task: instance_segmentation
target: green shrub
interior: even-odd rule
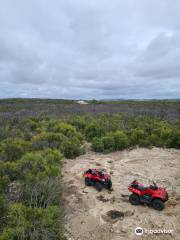
[[[0,170],[0,194],[1,194],[7,191],[8,187],[8,185],[10,182],[10,181],[9,177],[3,174],[2,167]],[[1,164],[0,166],[1,168]]]
[[[5,139],[0,145],[0,160],[5,161],[15,161],[21,158],[21,157],[28,149],[28,143],[24,142],[26,141],[21,140]]]
[[[102,137],[104,134],[104,130],[96,123],[98,122],[93,122],[88,125],[87,126],[85,129],[85,135],[88,141],[92,140],[94,137]]]
[[[13,228],[9,228],[8,226],[4,228],[1,235],[0,236],[0,240],[24,240],[22,239],[21,239],[16,236],[15,237],[14,230]]]
[[[21,184],[21,188],[22,196],[21,201],[26,205],[32,207],[37,207],[46,208],[53,205],[59,205],[60,203],[61,196],[62,192],[61,182],[60,177],[48,177],[47,175],[47,178],[43,180],[36,182],[22,182]]]
[[[120,131],[115,131],[117,132],[107,134],[107,135],[101,138],[94,138],[92,142],[92,149],[97,152],[109,152],[113,151],[122,150],[128,147],[129,145],[129,143],[128,138],[126,134]]]
[[[115,148],[115,143],[114,138],[112,134],[109,134],[107,135],[103,137],[102,136],[102,141],[104,146],[104,150],[107,150],[105,151],[110,152],[114,150]]]
[[[32,118],[28,119],[23,120],[21,125],[20,126],[20,127],[22,130],[23,131],[35,132],[40,126],[40,122],[39,124],[38,119]]]
[[[60,151],[55,149],[51,149],[47,148],[47,149],[42,150],[44,151],[40,151],[40,152],[45,160],[47,164],[51,165],[54,164],[58,164],[60,167],[62,163],[61,159],[62,160],[63,158],[63,153],[62,155]]]
[[[129,143],[127,135],[121,131],[116,131],[116,132],[112,134],[112,135],[114,139],[114,150],[122,150],[128,147]]]
[[[7,200],[4,195],[0,194],[0,234],[3,228],[7,222],[8,207]]]
[[[36,136],[32,139],[32,148],[35,150],[42,150],[46,148],[60,149],[62,143],[68,141],[68,138],[62,134],[60,133],[48,133],[44,132]]]
[[[151,146],[162,147],[165,145],[165,141],[164,143],[163,141],[160,137],[160,136],[157,135],[153,133],[147,137],[146,140],[147,145]]]
[[[55,176],[59,175],[60,171],[60,160],[62,159],[62,155],[57,151],[55,150],[53,154],[52,149],[48,154],[47,150],[46,152],[34,152],[27,153],[18,161],[18,165],[17,167],[19,174],[19,178],[23,180],[24,181],[31,181],[33,182],[45,179],[48,176]]]
[[[0,130],[0,141],[2,141],[9,137],[11,130],[9,126],[5,126],[7,127],[1,127]]]
[[[8,162],[4,162],[0,163],[0,173],[4,175],[5,176],[7,176],[10,180],[11,181],[17,180],[19,176],[18,167],[17,169],[18,165],[17,162],[12,162],[6,161]]]
[[[67,141],[62,144],[61,149],[63,153],[66,158],[71,158],[81,155],[83,153],[83,149],[81,147],[79,140],[77,138],[73,138],[73,139]]]
[[[82,153],[81,143],[79,139],[80,138],[74,137],[76,136],[69,137],[69,138],[61,133],[42,133],[34,138],[32,143],[33,149],[40,150],[42,150],[46,148],[59,149],[66,158],[70,158],[78,156]]]
[[[86,126],[86,122],[84,118],[85,117],[80,116],[76,116],[72,119],[70,119],[70,123],[74,126],[75,126],[77,130],[84,132],[84,130]]]
[[[15,162],[4,162],[0,164],[1,169],[0,170],[0,190],[4,191],[6,190],[10,179],[12,181],[17,180],[28,181],[33,182],[41,180],[51,176],[56,176],[62,172],[60,172],[61,166],[61,160],[63,157],[61,153],[60,155],[60,152],[56,150],[47,149],[41,152],[30,153],[30,152],[24,155],[19,161]]]
[[[94,138],[92,142],[92,150],[96,152],[104,152],[104,144],[102,140],[102,138]]]
[[[171,133],[171,134],[167,142],[167,147],[175,148],[180,149],[180,130],[173,130]]]
[[[44,209],[42,208],[35,208],[27,207],[21,204],[12,204],[10,208],[8,219],[8,227],[4,229],[4,230],[0,238],[0,240],[55,240],[53,239],[61,240],[63,235],[63,231],[61,219],[62,219],[62,214],[57,206],[52,206]]]
[[[82,137],[80,133],[75,130],[77,129],[73,126],[69,124],[64,123],[60,123],[60,124],[54,126],[53,132],[54,130],[57,133],[61,133],[65,136],[69,138],[71,138],[76,137],[77,139],[82,140]]]
[[[146,139],[146,135],[143,129],[133,129],[130,133],[130,144],[133,146],[137,145],[142,146],[144,145],[144,140]]]

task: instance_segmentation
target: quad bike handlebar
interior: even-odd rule
[[[153,181],[153,185],[156,187],[158,187],[156,183]]]
[[[144,187],[144,186],[140,184],[137,180],[133,180],[130,184],[129,187],[141,187],[144,188],[142,187],[147,188],[148,188],[148,187]],[[155,190],[159,188],[158,187],[157,185],[153,180],[152,182],[153,184],[149,186],[149,189],[150,188]]]
[[[157,184],[153,181],[153,185],[150,185],[150,188],[154,190],[158,189],[158,188]]]

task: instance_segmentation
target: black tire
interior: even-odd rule
[[[165,201],[166,201],[170,198],[169,197],[168,193],[167,193]]]
[[[133,205],[139,205],[140,204],[140,200],[138,195],[134,193],[130,195],[129,198],[129,202]]]
[[[112,181],[110,179],[107,185],[108,189],[111,189],[112,187]]]
[[[97,191],[101,191],[103,187],[103,186],[100,182],[96,182],[95,186]]]
[[[91,180],[89,178],[85,178],[85,185],[87,186],[91,186],[92,184]]]
[[[151,204],[152,207],[156,210],[160,211],[164,209],[164,202],[160,199],[154,199]]]

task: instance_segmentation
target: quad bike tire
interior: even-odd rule
[[[133,205],[139,205],[140,204],[140,200],[138,195],[134,193],[132,193],[129,197],[129,202]]]
[[[110,189],[112,188],[112,181],[110,179],[107,185],[107,188]]]
[[[154,199],[151,204],[152,208],[154,208],[156,210],[160,211],[164,209],[164,202],[160,199]]]
[[[92,184],[91,180],[89,178],[85,178],[85,185],[87,186],[91,186]]]
[[[101,191],[103,187],[103,186],[100,182],[96,182],[95,186],[97,191]]]

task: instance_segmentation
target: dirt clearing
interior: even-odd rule
[[[155,148],[151,149],[138,148],[130,151],[117,152],[105,155],[89,152],[73,160],[66,160],[64,164],[64,188],[65,210],[65,226],[67,239],[72,240],[115,240],[158,239],[167,240],[171,239],[180,240],[180,150]],[[165,205],[165,209],[161,212],[152,209],[146,206],[132,206],[128,201],[129,193],[127,189],[129,183],[136,179],[148,185],[152,179],[160,186],[165,186],[169,194],[169,200]],[[105,189],[98,193],[94,187],[84,187],[83,171],[89,168],[104,168],[111,173],[113,185],[113,191],[111,192]],[[172,230],[171,234],[149,234],[145,230]],[[144,234],[138,237],[135,233],[135,227],[140,227],[144,229]]]

